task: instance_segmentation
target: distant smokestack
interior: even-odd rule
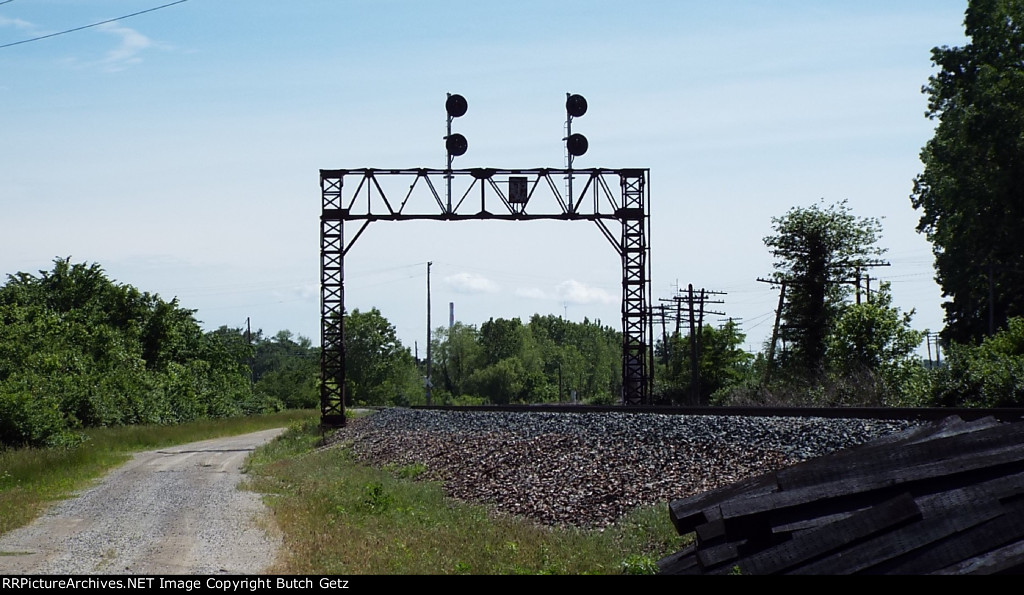
[[[454,302],[450,302],[449,307],[449,329],[451,329],[454,325]]]

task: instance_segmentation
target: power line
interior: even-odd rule
[[[127,15],[120,17],[99,22],[59,32],[19,41],[6,44],[0,45],[0,49],[22,44],[41,40],[86,29],[151,12],[186,2],[187,0],[177,0],[177,1]],[[2,4],[14,1],[12,0],[5,0]]]

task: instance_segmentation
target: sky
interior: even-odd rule
[[[934,133],[922,87],[934,72],[931,48],[962,45],[965,0],[866,0],[602,1],[308,0],[297,2],[217,0],[6,0],[0,11],[0,274],[50,270],[56,257],[101,265],[110,278],[190,308],[206,329],[250,327],[271,336],[284,329],[320,344],[320,169],[445,167],[446,93],[463,94],[469,110],[452,124],[470,143],[454,167],[564,168],[565,93],[582,94],[590,108],[571,125],[590,140],[588,153],[574,160],[574,168],[649,168],[651,300],[656,305],[688,286],[722,293],[712,325],[733,317],[747,336],[745,349],[758,352],[770,336],[779,290],[756,280],[771,275],[773,260],[763,240],[789,209],[845,201],[854,216],[880,218],[887,267],[872,268],[872,277],[891,283],[895,306],[913,314],[913,328],[935,332],[942,328],[941,291],[934,281],[931,245],[915,230],[919,217],[909,200],[921,149]],[[430,266],[431,326],[447,326],[451,305],[456,321],[478,326],[489,319],[554,315],[620,327],[621,266],[617,251],[591,222],[373,222],[352,246],[345,260],[346,308],[377,309],[394,325],[402,343],[423,357],[427,336],[427,261]]]

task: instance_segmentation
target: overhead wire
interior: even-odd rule
[[[118,21],[183,3],[189,0],[175,0],[177,1],[152,8],[115,18],[54,33],[23,40],[0,45],[0,49],[41,40],[58,36]],[[12,0],[5,0],[2,4],[14,1]]]

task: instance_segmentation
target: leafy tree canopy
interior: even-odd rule
[[[969,43],[962,47],[937,47],[932,50],[932,62],[940,68],[923,89],[929,99],[927,117],[938,122],[933,137],[920,152],[924,170],[915,180],[910,202],[921,212],[918,228],[932,242],[938,281],[946,297],[944,338],[958,342],[975,342],[1006,324],[1008,317],[1024,315],[1024,237],[1019,228],[1024,216],[1024,0],[969,0],[964,23]]]
[[[910,400],[921,400],[912,392],[922,390],[917,384],[923,370],[914,353],[925,333],[911,328],[912,311],[905,313],[893,306],[889,283],[883,283],[880,288],[860,303],[848,304],[842,311],[827,341],[828,349],[829,371],[835,377],[847,381],[833,383],[837,388],[833,404],[901,405]]]
[[[885,251],[874,245],[882,231],[879,219],[855,217],[845,202],[792,208],[784,216],[773,218],[774,234],[763,239],[775,259],[773,280],[785,287],[786,296],[781,317],[784,323],[782,337],[791,345],[790,364],[793,369],[812,376],[822,372],[825,364],[826,341],[861,269]]]
[[[697,330],[696,344],[691,343],[691,336],[674,333],[666,341],[659,339],[657,349],[664,363],[655,374],[656,385],[655,390],[660,400],[674,404],[697,405],[706,405],[713,401],[712,395],[719,391],[723,391],[743,380],[749,375],[753,356],[742,349],[745,337],[736,322],[731,320],[719,328],[709,325]],[[696,355],[698,378],[693,378],[692,359]]]
[[[345,315],[344,325],[345,333],[345,369],[346,397],[350,402],[359,404],[382,405],[406,403],[424,393],[412,355],[399,341],[395,328],[375,307],[365,313],[357,309]]]
[[[226,333],[204,333],[190,310],[180,307],[176,299],[169,301],[110,280],[98,264],[72,263],[69,258],[57,258],[53,270],[9,275],[7,283],[0,287],[0,446],[64,444],[75,439],[75,430],[83,427],[143,423],[174,423],[204,417],[217,417],[266,411],[279,406],[273,399],[257,398],[251,390],[246,367],[248,345],[234,341]]]
[[[445,400],[470,404],[478,402],[504,403],[525,403],[567,401],[575,397],[579,401],[617,402],[621,388],[621,337],[617,331],[585,319],[581,324],[558,317],[535,315],[525,324],[519,319],[491,318],[479,327],[457,323],[450,328],[438,329],[435,335],[435,385]]]

